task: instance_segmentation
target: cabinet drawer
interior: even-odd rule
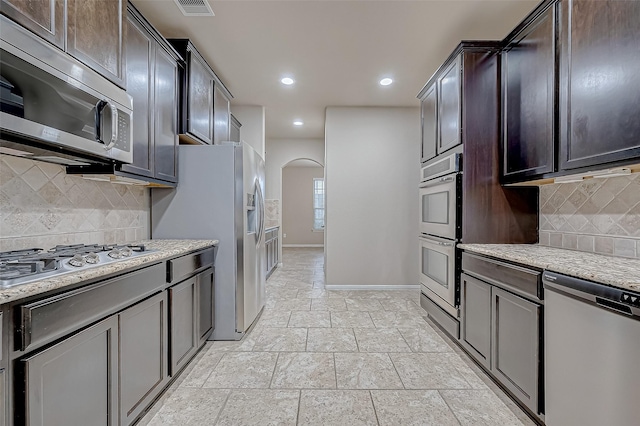
[[[93,285],[20,306],[21,329],[22,333],[21,350],[32,349],[52,341],[122,309],[160,289],[164,283],[164,264],[159,264]]]
[[[541,272],[492,259],[482,257],[464,252],[462,255],[462,268],[464,272],[485,280],[500,287],[507,289],[525,297],[540,300],[543,298],[541,281]]]
[[[198,252],[189,254],[178,258],[167,261],[167,283],[176,283],[192,275],[202,269],[210,266],[214,263],[215,253],[215,246]]]

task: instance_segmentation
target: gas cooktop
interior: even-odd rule
[[[79,271],[112,263],[145,254],[151,251],[146,249],[144,245],[99,245],[95,244],[89,245],[81,244],[77,245],[60,245],[48,250],[36,248],[13,251],[0,252],[0,288],[6,288],[72,272]]]

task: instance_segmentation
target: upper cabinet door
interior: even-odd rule
[[[189,52],[188,57],[188,132],[193,134],[207,144],[213,144],[213,125],[212,121],[213,113],[213,95],[214,83],[213,78],[206,63],[194,52]]]
[[[124,69],[124,51],[123,46],[125,30],[126,0],[67,0],[67,51],[72,55],[120,86],[124,87],[123,73]]]
[[[438,80],[438,103],[439,107],[438,126],[438,140],[437,153],[439,154],[461,143],[461,92],[460,63],[460,57],[453,61]]]
[[[640,1],[562,0],[560,4],[560,80],[560,168],[564,170],[621,161],[628,161],[640,157],[640,90],[638,72],[640,68]]]
[[[230,141],[230,102],[229,100],[218,86],[219,85],[214,85],[214,144],[218,144],[224,141]]]
[[[553,172],[555,168],[554,158],[555,76],[555,56],[554,7],[550,7],[531,22],[508,43],[502,56],[503,133],[502,137],[503,165],[503,175],[507,181],[521,180],[533,176]]]
[[[422,135],[421,157],[421,161],[424,162],[436,156],[437,119],[437,107],[436,86],[434,83],[427,91],[421,103]]]
[[[64,50],[64,44],[65,16],[64,12],[65,0],[44,0],[36,1],[14,0],[2,0],[1,7],[2,13],[8,16],[17,22],[58,47]]]
[[[177,123],[178,97],[178,66],[176,61],[162,46],[157,46],[155,66],[155,117],[154,121],[155,129],[154,133],[155,153],[155,176],[159,179],[177,183],[177,162],[178,146]]]

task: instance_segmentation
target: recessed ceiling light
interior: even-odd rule
[[[291,78],[289,77],[285,77],[281,79],[281,83],[287,85],[292,85],[294,82],[295,81]]]
[[[379,84],[383,86],[387,86],[391,84],[392,84],[393,80],[390,78],[382,78],[384,79],[380,80]]]
[[[296,120],[292,123],[296,126],[301,126],[305,123],[301,120]]]

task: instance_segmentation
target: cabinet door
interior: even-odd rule
[[[155,177],[162,180],[173,182],[177,182],[177,164],[178,146],[177,123],[178,95],[178,66],[176,60],[158,45],[156,49],[155,63],[154,118],[154,157]]]
[[[638,84],[638,71],[640,67],[640,1],[582,1],[562,0],[560,4],[560,130],[560,168],[564,170],[609,163],[621,160],[629,161],[640,157],[640,92]]]
[[[197,311],[197,296],[196,278],[192,277],[170,288],[169,289],[170,317],[170,374],[173,376],[186,364],[198,348],[197,327],[196,317]]]
[[[426,93],[425,96],[421,103],[422,134],[421,157],[421,161],[424,162],[436,156],[437,124],[437,107],[436,86],[434,83]]]
[[[438,88],[437,92],[438,104],[438,118],[437,122],[438,134],[438,140],[437,153],[439,154],[461,143],[461,96],[460,57],[453,61],[438,80]]]
[[[240,131],[241,125],[232,115],[231,119],[230,128],[230,140],[235,142],[239,142],[240,140]]]
[[[125,57],[123,48],[125,30],[126,0],[67,0],[67,51],[75,57],[120,86],[124,86],[123,76]]]
[[[168,353],[167,301],[166,291],[150,298],[127,309],[119,314],[120,372],[120,425],[129,425],[149,404],[160,393],[168,379],[168,365],[167,361]]]
[[[61,49],[64,49],[64,40],[65,14],[64,12],[65,0],[44,0],[36,1],[14,0],[2,0],[1,7],[2,13],[8,16],[37,35],[52,43]]]
[[[118,319],[113,316],[77,334],[20,361],[25,373],[25,416],[27,425],[78,425],[115,426],[119,424],[118,417]]]
[[[214,89],[214,144],[218,144],[224,141],[230,141],[230,101],[225,95],[219,87],[215,84]]]
[[[538,413],[540,357],[540,306],[493,286],[492,293],[492,309],[494,317],[493,328],[493,350],[491,366],[491,370],[498,380],[522,402],[534,412]]]
[[[508,181],[512,181],[555,171],[555,133],[554,129],[555,109],[555,55],[554,6],[546,10],[509,43],[502,55],[503,85],[502,89],[503,103],[503,175]]]
[[[188,115],[187,119],[188,123],[188,132],[197,137],[205,143],[209,144],[213,144],[213,125],[212,121],[213,113],[213,80],[208,67],[198,55],[191,51],[188,56]]]
[[[133,16],[129,15],[127,19],[126,77],[127,92],[133,99],[133,164],[122,165],[122,170],[144,176],[153,177],[153,122],[152,118],[153,92],[152,82],[154,73],[152,67],[155,48],[155,42],[144,28]]]
[[[5,370],[0,368],[0,426],[5,426],[6,419],[7,413],[6,400],[4,399],[8,397],[5,390],[6,388],[5,379]]]
[[[198,329],[199,343],[203,344],[213,331],[214,329],[214,321],[215,317],[214,312],[215,300],[214,273],[214,269],[209,269],[197,276],[198,288],[198,299],[199,303],[198,318]]]
[[[461,342],[465,348],[469,350],[476,360],[489,369],[491,356],[491,325],[492,317],[491,313],[492,309],[491,304],[491,285],[463,274],[461,276]]]

